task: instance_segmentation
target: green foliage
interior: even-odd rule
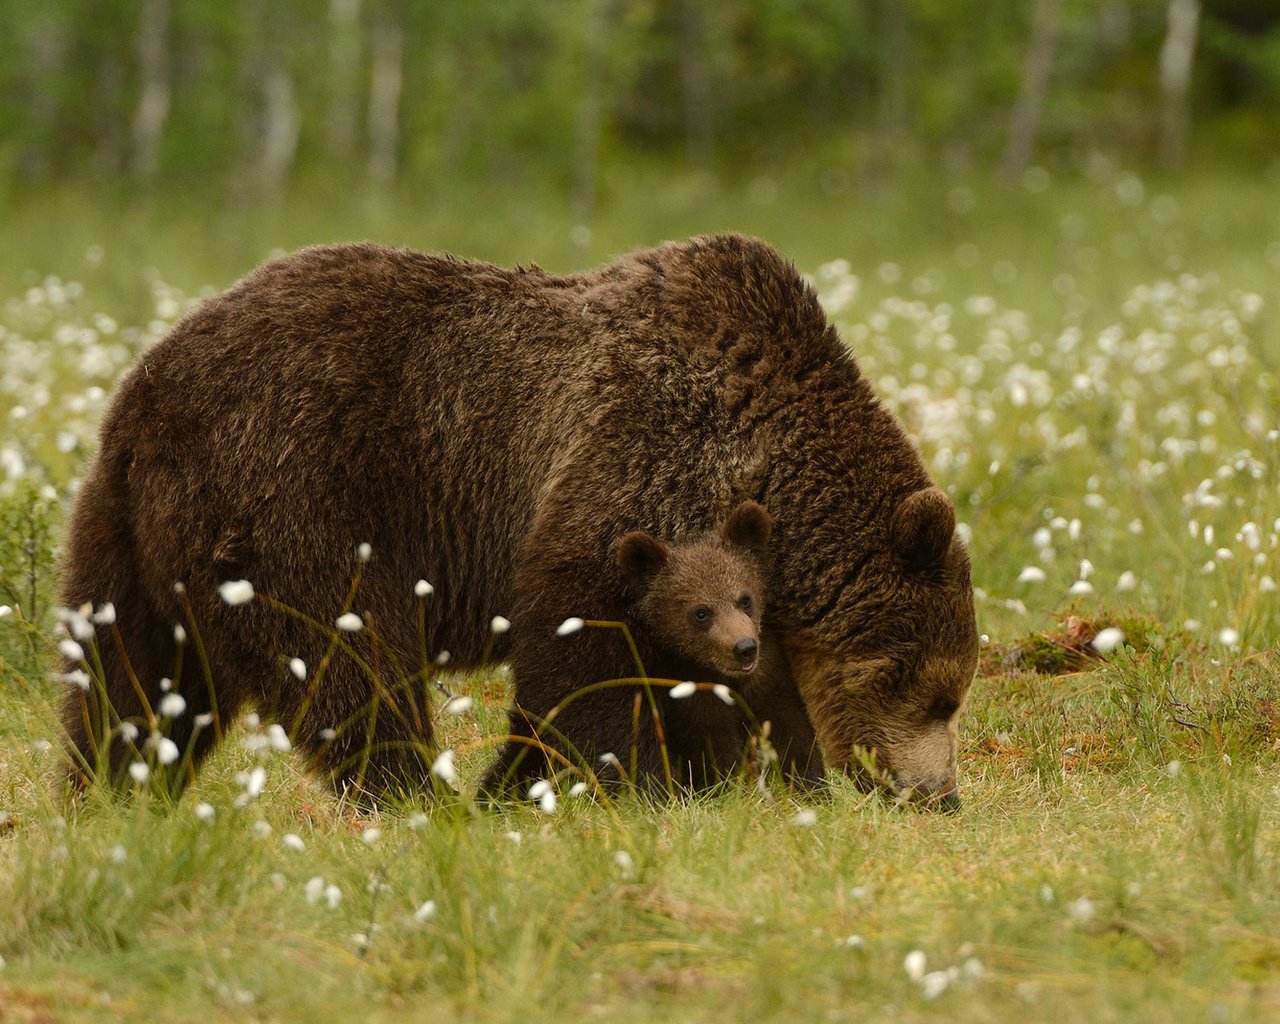
[[[579,187],[655,152],[684,153],[691,166],[734,174],[745,165],[770,174],[797,151],[834,150],[839,170],[857,175],[925,161],[952,169],[991,168],[1004,145],[1023,77],[1033,4],[1003,0],[974,6],[925,0],[855,4],[833,0],[756,0],[733,4],[639,0],[481,0],[467,4],[406,5],[388,0],[222,5],[108,1],[49,4],[2,0],[0,12],[0,185],[12,188],[47,180],[116,181],[130,195],[168,185],[236,201],[279,190],[284,179],[387,182],[371,169],[389,145],[392,176],[420,192],[459,172],[496,188]],[[1167,3],[1152,0],[1063,4],[1040,133],[1044,163],[1077,164],[1096,150],[1132,158],[1156,153],[1161,110],[1160,55],[1167,27]],[[1280,92],[1280,19],[1271,7],[1205,3],[1191,104],[1208,152],[1227,144],[1245,160],[1274,159]]]

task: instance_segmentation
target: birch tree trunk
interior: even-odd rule
[[[1189,134],[1190,114],[1188,101],[1195,49],[1197,44],[1201,6],[1199,0],[1169,0],[1167,8],[1167,29],[1160,56],[1160,80],[1162,100],[1159,146],[1160,160],[1169,165],[1180,164],[1185,158]]]
[[[329,0],[329,80],[330,94],[326,133],[327,148],[331,158],[344,164],[352,159],[355,153],[357,133],[359,78],[361,50],[360,25],[361,0]]]
[[[398,20],[390,15],[376,22],[372,34],[372,75],[370,84],[368,117],[370,147],[367,174],[374,185],[385,186],[393,182],[396,174],[399,139],[399,113],[402,82],[403,36]]]
[[[685,105],[685,123],[686,145],[690,164],[697,169],[710,168],[714,151],[714,110],[709,70],[707,66],[705,20],[700,0],[682,0],[680,7],[680,29],[679,54]]]
[[[583,34],[582,79],[578,109],[576,151],[574,164],[571,208],[575,229],[580,226],[589,228],[595,213],[603,103],[604,55],[609,17],[609,0],[592,0],[589,6]]]
[[[159,146],[168,117],[171,102],[167,40],[169,16],[169,0],[141,0],[139,7],[139,20],[135,51],[140,85],[138,102],[132,122],[132,152],[131,169],[136,177],[147,181],[154,177],[159,165]]]
[[[262,133],[259,166],[259,183],[262,191],[269,194],[280,191],[288,179],[295,159],[300,130],[300,114],[295,97],[293,81],[284,62],[283,53],[276,53],[263,79],[262,92]]]
[[[1006,179],[1013,180],[1022,174],[1030,162],[1041,120],[1060,29],[1061,0],[1036,0],[1031,34],[1025,56],[1021,89],[1012,114],[1008,138],[1002,161],[1002,170]]]

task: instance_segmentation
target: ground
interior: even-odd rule
[[[569,796],[478,815],[465,802],[367,812],[334,801],[257,723],[243,723],[175,808],[147,796],[119,804],[95,793],[71,810],[56,796],[50,590],[62,505],[89,452],[105,389],[203,284],[221,286],[245,266],[191,268],[178,286],[117,261],[107,234],[103,252],[65,251],[0,293],[0,585],[0,766],[0,1021],[138,1020],[420,1019],[424,1007],[470,1020],[614,1019],[769,1020],[1258,1020],[1280,1015],[1280,434],[1280,218],[1261,183],[1226,175],[1167,184],[1105,167],[1088,180],[1059,184],[1035,175],[1008,194],[960,184],[920,201],[956,213],[940,225],[910,212],[878,248],[826,222],[821,198],[796,207],[795,223],[817,229],[796,253],[880,394],[905,420],[970,538],[984,660],[961,724],[962,812],[945,816],[899,809],[837,780],[830,798],[798,803],[782,791],[739,783],[718,796],[669,803]],[[464,789],[476,780],[503,725],[509,679],[498,670],[441,681],[475,705],[438,719]],[[684,233],[650,225],[613,232],[616,250],[656,239],[629,232]],[[782,223],[753,226],[789,249]]]

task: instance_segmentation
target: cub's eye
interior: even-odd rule
[[[955,701],[945,697],[940,697],[935,700],[929,709],[928,716],[929,720],[949,721],[958,709],[958,705]]]
[[[752,610],[754,602],[750,594],[743,593],[738,600],[738,607],[744,611],[749,612]]]
[[[711,609],[706,606],[699,606],[690,611],[690,619],[695,625],[704,626],[710,622],[712,615]]]

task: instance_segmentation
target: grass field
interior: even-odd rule
[[[1060,183],[1041,171],[1007,192],[960,185],[858,198],[803,194],[804,182],[747,183],[741,193],[703,203],[694,187],[644,206],[645,182],[625,183],[588,240],[550,213],[522,220],[515,203],[495,206],[488,226],[442,212],[232,215],[193,247],[197,211],[105,211],[71,195],[28,205],[0,240],[0,587],[0,940],[0,1021],[421,1020],[427,1013],[473,1020],[855,1020],[1254,1021],[1280,1018],[1280,222],[1273,182],[1221,173],[1165,184],[1102,166],[1084,179]],[[760,232],[797,257],[883,398],[899,413],[955,502],[971,548],[985,656],[962,722],[962,813],[946,816],[899,810],[836,779],[829,797],[798,804],[783,792],[740,784],[715,797],[671,803],[562,796],[552,815],[529,804],[479,815],[467,805],[397,807],[375,815],[338,802],[265,738],[266,723],[245,722],[175,807],[150,796],[62,803],[55,725],[53,567],[63,508],[94,444],[94,429],[115,378],[205,285],[222,287],[271,249],[350,234],[565,268],[664,237],[729,226]],[[503,725],[508,677],[501,669],[448,681],[477,700],[469,714],[439,717],[443,745],[456,749],[462,786],[475,781]],[[1104,628],[1124,637],[1104,654],[1093,643]]]

